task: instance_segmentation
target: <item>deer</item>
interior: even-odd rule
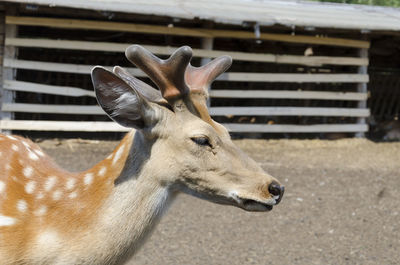
[[[230,56],[221,56],[200,67],[191,66],[192,51],[190,47],[184,46],[178,49],[167,59],[161,59],[138,44],[127,47],[125,54],[128,59],[145,73],[156,84],[157,89],[136,78],[123,68],[116,65],[111,72],[100,66],[93,67],[91,74],[92,81],[98,103],[108,116],[120,125],[131,128],[111,154],[91,168],[82,172],[70,172],[60,167],[32,141],[16,135],[0,135],[0,157],[2,161],[0,173],[0,260],[2,264],[123,264],[134,255],[158,222],[160,218],[180,191],[215,203],[239,207],[247,211],[269,211],[280,202],[284,193],[284,187],[234,144],[226,128],[212,119],[207,108],[208,90],[212,82],[230,67],[232,60]]]

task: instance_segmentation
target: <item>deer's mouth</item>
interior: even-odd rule
[[[243,199],[240,204],[241,208],[248,211],[270,211],[273,209],[273,205],[265,203],[250,199]]]
[[[230,197],[236,202],[236,206],[237,206],[247,211],[257,211],[261,212],[270,211],[274,208],[272,207],[277,204],[276,198],[271,198],[263,200],[259,200],[250,198],[246,198],[239,196],[236,192],[231,192]]]

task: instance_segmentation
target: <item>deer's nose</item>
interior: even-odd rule
[[[268,187],[268,189],[269,193],[273,196],[276,201],[276,204],[278,204],[281,200],[283,196],[284,192],[285,189],[283,185],[278,184],[277,182],[273,181]]]

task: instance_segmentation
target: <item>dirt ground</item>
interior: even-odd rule
[[[129,264],[227,264],[231,265],[258,264],[400,264],[400,143],[376,143],[366,140],[352,139],[333,141],[309,140],[239,140],[235,143],[257,160],[267,172],[276,177],[286,186],[286,192],[281,204],[268,213],[249,213],[237,208],[212,204],[186,195],[180,195],[167,212],[151,237]],[[51,155],[64,167],[73,171],[87,169],[108,155],[118,142],[67,140],[48,140],[40,143],[44,150]]]

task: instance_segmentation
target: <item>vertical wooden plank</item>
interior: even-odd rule
[[[205,50],[213,50],[214,38],[210,37],[203,37],[201,40],[201,48]],[[206,21],[204,24],[204,28],[205,28],[209,29],[213,27],[213,22],[211,21]],[[202,66],[210,62],[211,60],[211,58],[204,58],[204,56],[201,60],[201,62],[200,66]],[[210,108],[211,104],[211,97],[209,97],[207,101],[207,107]],[[211,88],[210,86],[208,93],[209,91],[209,96]]]
[[[202,46],[201,44],[202,49],[211,50],[213,49],[213,45],[214,39],[212,38],[202,38]],[[209,58],[202,58],[201,61],[201,66],[206,64],[212,60]],[[207,107],[209,108],[211,105],[211,98],[209,97],[207,101]],[[210,93],[211,87],[210,87],[208,92]]]
[[[15,98],[15,92],[13,91],[6,90],[2,87],[4,86],[3,80],[15,80],[16,76],[16,69],[4,68],[3,66],[3,72],[0,91],[1,95],[0,106],[4,103],[13,103]],[[3,17],[1,20],[4,26],[5,31],[4,34],[5,38],[10,37],[17,37],[17,25],[5,25],[5,18],[3,12]],[[5,59],[15,59],[17,51],[15,47],[10,46],[4,46],[3,63]],[[1,120],[14,120],[14,113],[8,112],[0,112],[0,116]],[[6,15],[15,15],[17,10],[13,9],[6,8]],[[11,131],[0,131],[7,134],[11,133]]]
[[[367,83],[358,83],[357,86],[357,92],[367,93]],[[361,48],[359,51],[359,56],[362,58],[368,58],[368,49],[366,48]],[[367,74],[368,68],[367,70],[367,66],[359,66],[358,71],[359,74]],[[363,100],[365,101],[359,101],[358,104],[357,108],[367,108],[367,100]],[[358,118],[357,121],[358,124],[366,124],[366,118]],[[364,138],[365,136],[365,132],[359,132],[354,135],[357,137]]]

